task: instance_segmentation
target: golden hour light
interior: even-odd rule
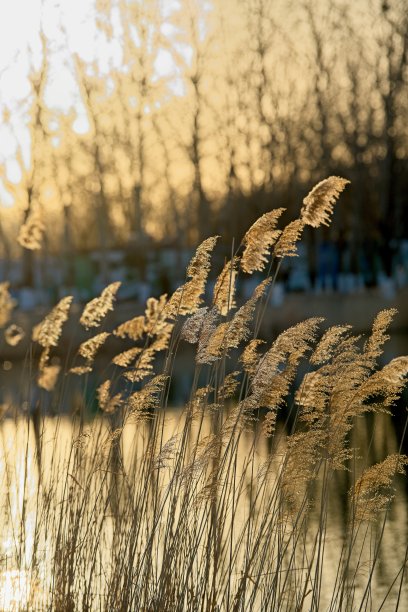
[[[0,4],[0,612],[327,612],[408,610],[408,411],[408,12],[404,0],[14,0]]]
[[[23,573],[17,570],[11,570],[3,573],[0,577],[0,601],[1,609],[7,612],[27,607],[30,597],[30,588],[29,581],[25,573]]]

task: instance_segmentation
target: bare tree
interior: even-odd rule
[[[397,149],[400,138],[398,121],[402,96],[407,94],[407,84],[406,80],[408,57],[408,14],[405,2],[394,2],[382,1],[381,6],[381,16],[380,31],[377,40],[380,54],[377,77],[378,88],[381,94],[384,115],[383,136],[385,151],[382,170],[381,213],[385,246],[383,255],[385,259],[387,273],[391,275],[392,267],[390,244],[393,237],[401,235],[402,205],[402,200],[397,197],[399,180]]]

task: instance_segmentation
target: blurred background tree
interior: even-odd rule
[[[316,252],[329,242],[335,245],[337,256],[349,270],[370,275],[377,264],[385,275],[392,276],[397,246],[408,237],[408,15],[405,0],[365,0],[357,4],[348,0],[205,0],[88,0],[86,18],[80,19],[78,6],[43,0],[25,48],[17,51],[1,69],[2,142],[0,162],[0,230],[2,275],[9,273],[11,261],[22,260],[19,283],[34,284],[33,260],[47,275],[47,256],[60,260],[65,285],[74,283],[73,254],[98,253],[101,279],[109,280],[110,250],[122,250],[144,279],[147,250],[159,248],[188,249],[210,234],[222,233],[226,244],[239,242],[246,228],[259,215],[275,206],[288,207],[287,218],[297,216],[302,198],[317,181],[333,173],[352,180],[330,231],[305,234],[311,279],[316,273]],[[31,215],[39,215],[45,228],[40,252],[23,249],[13,238]],[[13,92],[11,75],[25,84]]]

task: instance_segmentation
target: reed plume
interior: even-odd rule
[[[102,346],[110,335],[110,333],[102,332],[82,343],[81,344],[78,349],[78,355],[84,359],[85,363],[83,365],[70,368],[70,373],[80,375],[91,372],[94,360],[96,355],[98,351]]]
[[[226,348],[238,348],[241,342],[249,338],[250,333],[250,325],[257,305],[259,301],[265,293],[272,282],[271,278],[265,278],[255,289],[252,295],[243,306],[239,308],[230,322],[228,328],[228,335],[226,341],[227,343]]]
[[[243,306],[238,309],[231,320],[218,323],[219,315],[218,307],[215,307],[204,315],[200,333],[196,361],[201,364],[211,363],[220,359],[223,354],[227,355],[229,350],[233,348],[238,348],[241,342],[247,339],[250,334],[250,329],[249,325],[252,319],[258,301],[262,296],[272,280],[270,278],[264,280],[257,286],[252,295]]]
[[[144,350],[140,347],[134,347],[118,354],[112,359],[112,363],[121,367],[128,367],[140,354]]]
[[[338,197],[350,181],[340,177],[332,176],[319,182],[303,200],[303,206],[301,212],[301,217],[305,224],[309,225],[316,228],[322,225],[329,226],[330,223],[334,205]]]
[[[40,344],[44,348],[57,347],[62,331],[62,327],[67,320],[69,315],[69,312],[73,298],[72,296],[68,296],[61,299],[58,303],[44,319],[44,320],[35,326],[32,331],[32,339]]]
[[[124,372],[123,376],[128,380],[132,382],[138,382],[142,380],[153,373],[153,363],[155,356],[155,352],[154,348],[149,347],[144,349],[139,355],[136,360],[136,361],[131,370]]]
[[[350,331],[352,329],[350,325],[336,325],[329,328],[323,335],[310,358],[310,363],[314,365],[319,365],[329,361],[333,356],[341,341]]]
[[[93,299],[85,306],[80,319],[80,323],[87,329],[91,327],[98,327],[109,311],[113,311],[113,305],[117,292],[120,288],[121,282],[113,282],[104,289],[99,297]]]
[[[164,309],[163,316],[164,319],[173,319],[179,315],[192,314],[197,311],[201,304],[210,267],[211,261],[211,255],[219,236],[216,236],[205,239],[197,249],[187,268],[186,276],[190,279],[182,286],[175,291],[168,301]]]
[[[92,363],[95,358],[96,354],[100,347],[103,345],[110,334],[107,332],[102,332],[82,343],[81,344],[78,350],[78,354],[80,355],[88,361]]]
[[[269,412],[264,423],[264,433],[269,436],[273,433],[277,410],[283,405],[296,375],[299,362],[311,348],[316,336],[317,331],[322,319],[317,317],[309,319],[290,328],[280,334],[271,347],[260,359],[251,381],[251,392],[258,405],[268,408]]]
[[[264,340],[261,319],[267,308],[268,291],[278,274],[281,262],[244,303],[233,303],[237,276],[263,269],[271,253],[278,258],[294,255],[305,224],[323,224],[329,221],[334,202],[347,181],[333,177],[316,186],[305,199],[300,218],[278,231],[276,225],[282,209],[265,214],[245,235],[241,263],[236,254],[219,273],[209,305],[203,301],[216,237],[203,241],[188,266],[186,283],[171,295],[148,299],[143,313],[109,330],[106,315],[112,309],[120,283],[111,284],[82,310],[81,327],[96,328],[104,321],[107,328],[81,343],[75,354],[84,364],[71,363],[70,350],[63,350],[64,373],[93,373],[83,380],[61,375],[62,367],[53,356],[73,298],[63,298],[32,334],[41,346],[36,389],[32,390],[32,373],[27,371],[28,390],[22,405],[27,414],[27,425],[19,415],[14,422],[19,465],[8,465],[10,420],[4,421],[0,447],[5,496],[2,513],[4,527],[15,549],[6,555],[34,581],[24,609],[189,610],[345,610],[379,604],[379,608],[404,599],[406,553],[384,589],[374,571],[382,555],[381,542],[389,512],[384,513],[383,529],[374,523],[393,500],[394,477],[405,472],[408,457],[393,451],[383,460],[384,444],[378,444],[377,419],[389,419],[408,379],[408,357],[397,357],[381,367],[378,363],[396,310],[388,309],[378,313],[366,342],[347,325],[335,325],[322,332],[323,319],[314,316]],[[195,345],[181,364],[182,376],[190,383],[184,400],[170,409],[179,339]],[[0,319],[7,325],[14,305],[6,284],[0,285]],[[117,353],[95,364],[95,359],[112,332],[107,350],[119,345]],[[356,425],[364,427],[369,412],[368,443],[355,442]],[[48,416],[48,410],[72,405],[73,418]],[[343,521],[333,521],[332,507],[341,502]],[[5,396],[0,408],[0,417],[10,413],[10,400]],[[66,454],[62,451],[66,426],[72,428]],[[340,499],[337,488],[345,480],[349,495]],[[99,411],[95,416],[86,411],[96,398]],[[157,355],[165,350],[163,369],[159,372]],[[26,519],[34,517],[34,534],[26,529]],[[14,495],[18,500],[17,513],[12,513]],[[38,467],[31,480],[31,463]],[[374,447],[378,456],[365,451]],[[12,365],[4,360],[5,371]]]
[[[98,401],[100,409],[106,414],[111,414],[115,412],[123,403],[123,397],[121,393],[118,393],[114,395],[111,395],[111,381],[112,380],[108,379],[98,387],[97,392]]]
[[[129,419],[133,422],[139,422],[153,417],[153,411],[159,407],[160,403],[160,395],[164,389],[169,377],[166,375],[157,375],[145,384],[142,389],[131,394],[127,402],[127,419]]]
[[[270,249],[280,236],[281,231],[276,229],[276,225],[285,208],[278,208],[262,215],[251,227],[246,233],[243,239],[244,249],[241,260],[241,267],[243,271],[251,274],[255,271],[263,271],[268,260]]]
[[[372,466],[364,471],[351,490],[350,493],[356,520],[361,521],[371,521],[376,519],[379,513],[385,510],[394,496],[393,482],[397,474],[405,474],[405,468],[408,464],[408,455],[393,454],[388,456],[385,460]]]
[[[234,299],[236,278],[237,274],[237,258],[233,258],[232,260],[226,263],[215,284],[213,292],[213,305],[217,307],[222,316],[226,316],[230,310],[236,306]]]
[[[301,237],[305,223],[301,218],[290,223],[285,227],[275,245],[273,253],[278,258],[297,256],[297,244]]]
[[[181,332],[180,337],[187,342],[194,344],[198,342],[200,335],[201,330],[206,319],[208,311],[208,306],[200,308],[184,322]],[[214,313],[216,317],[217,313]]]
[[[390,336],[387,331],[397,313],[396,308],[388,308],[390,309],[385,309],[379,312],[376,316],[372,326],[372,332],[366,343],[364,352],[367,359],[374,363],[377,358],[383,353],[383,346]]]
[[[121,338],[128,338],[134,341],[136,341],[142,338],[145,331],[145,317],[142,315],[133,318],[123,323],[116,328],[113,332],[114,335]]]
[[[251,377],[255,374],[259,361],[261,357],[258,352],[258,348],[266,342],[258,338],[250,341],[245,347],[241,355],[240,360],[242,362],[244,369]]]

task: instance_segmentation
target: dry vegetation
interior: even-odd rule
[[[17,571],[22,593],[15,608],[34,610],[231,610],[344,610],[397,609],[406,587],[406,554],[396,574],[380,595],[372,591],[397,475],[404,472],[408,457],[396,452],[371,467],[350,442],[358,418],[367,413],[389,412],[402,392],[408,372],[408,357],[398,357],[380,369],[378,362],[395,310],[380,311],[365,343],[347,326],[335,326],[323,331],[321,319],[312,318],[291,327],[267,344],[258,337],[261,319],[283,257],[296,255],[296,244],[306,223],[314,227],[329,223],[334,203],[348,181],[332,176],[315,187],[305,199],[300,218],[279,231],[276,227],[281,210],[267,213],[249,229],[231,262],[227,262],[215,285],[211,305],[202,304],[216,237],[203,241],[187,269],[186,283],[171,296],[148,299],[145,315],[135,317],[112,331],[125,344],[98,388],[100,416],[88,421],[83,414],[50,418],[45,411],[49,393],[61,398],[73,377],[81,377],[85,399],[88,374],[95,366],[95,355],[110,334],[100,329],[120,287],[114,282],[84,308],[79,322],[91,335],[78,349],[78,359],[61,373],[51,358],[71,309],[71,298],[64,298],[33,332],[33,341],[42,347],[35,382],[41,389],[34,413],[24,418],[17,409],[14,422],[5,418],[2,427],[2,521],[9,536],[8,561]],[[180,411],[167,408],[176,354],[183,341],[196,345],[196,364],[189,401]],[[349,489],[344,508],[346,528],[339,541],[335,563],[327,561],[332,523],[333,484],[339,474],[347,474]],[[246,303],[237,308],[233,298],[237,274],[266,270],[266,276]],[[8,324],[14,306],[5,283],[0,287],[1,323]],[[160,373],[154,372],[157,353],[165,354]],[[27,360],[25,373],[31,377],[35,363]],[[13,340],[23,332],[14,329],[5,332]]]

